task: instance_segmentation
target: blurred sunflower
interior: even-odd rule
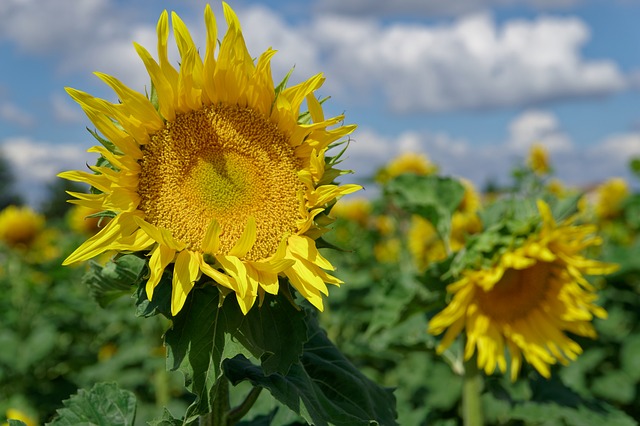
[[[538,175],[544,175],[548,174],[551,170],[549,159],[548,151],[543,145],[536,143],[531,146],[527,163],[533,172]]]
[[[106,225],[108,218],[102,217],[96,217],[92,215],[100,213],[100,210],[88,208],[82,205],[74,205],[69,211],[66,216],[66,219],[70,228],[74,231],[81,234],[93,235],[99,231],[101,227]]]
[[[27,426],[37,426],[38,422],[35,418],[23,411],[15,408],[9,408],[6,412],[6,418],[9,420],[15,420],[23,422]],[[3,426],[10,424],[8,422],[3,424]]]
[[[341,172],[332,168],[335,160],[324,156],[331,144],[355,130],[355,125],[342,126],[343,116],[325,119],[321,103],[314,94],[325,79],[319,74],[293,87],[274,86],[269,63],[276,51],[268,49],[254,62],[246,47],[238,19],[229,5],[222,3],[228,28],[218,48],[217,22],[209,5],[204,11],[208,39],[202,59],[184,22],[172,12],[172,25],[180,57],[178,70],[170,64],[167,51],[169,28],[167,11],[163,12],[157,25],[158,62],[140,45],[134,44],[154,84],[150,98],[132,90],[113,77],[97,73],[118,95],[121,102],[114,104],[74,89],[67,89],[106,139],[105,145],[89,149],[101,155],[108,164],[91,167],[94,173],[71,171],[60,174],[65,179],[88,183],[100,192],[96,194],[71,193],[77,198],[73,203],[113,213],[111,221],[67,258],[65,264],[86,260],[108,250],[127,251],[149,251],[150,276],[145,287],[150,300],[166,267],[173,263],[171,313],[176,316],[202,273],[211,278],[225,294],[234,291],[242,312],[247,313],[257,298],[279,290],[278,276],[284,276],[316,308],[323,310],[322,294],[328,294],[327,283],[338,285],[342,282],[324,271],[335,269],[318,251],[314,240],[326,231],[326,210],[338,197],[361,189],[358,185],[337,186],[332,180]],[[309,114],[299,113],[304,100]]]
[[[438,166],[433,163],[426,154],[414,153],[405,153],[398,156],[392,160],[376,174],[376,182],[385,183],[395,177],[405,173],[412,173],[420,176],[424,176],[434,174],[438,172]]]
[[[372,207],[371,203],[367,198],[358,197],[360,198],[343,199],[336,203],[331,210],[331,217],[340,218],[358,223],[361,226],[366,226],[371,217]]]
[[[597,229],[592,225],[574,225],[575,216],[557,224],[547,204],[539,200],[538,208],[542,221],[540,229],[528,237],[519,247],[507,249],[489,268],[464,271],[461,279],[449,286],[447,290],[453,296],[449,304],[429,322],[429,332],[437,335],[446,332],[436,352],[441,353],[449,347],[455,338],[465,330],[466,338],[464,357],[469,360],[477,350],[477,365],[490,375],[498,368],[505,373],[507,366],[505,348],[509,351],[511,359],[511,379],[516,380],[523,358],[545,377],[550,377],[550,365],[574,360],[582,351],[581,347],[564,332],[594,338],[596,333],[591,323],[594,317],[606,318],[606,311],[594,303],[596,299],[595,288],[586,281],[584,275],[599,275],[613,272],[617,266],[585,258],[580,254],[583,250],[601,242],[594,234]]]
[[[618,177],[613,177],[604,182],[596,188],[595,213],[600,220],[608,220],[616,217],[622,212],[622,204],[627,197],[629,197],[630,193],[627,182],[622,178]]]
[[[45,217],[28,207],[19,207],[11,205],[0,212],[0,240],[11,247],[30,247],[45,228]]]

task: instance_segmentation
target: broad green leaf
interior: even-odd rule
[[[624,341],[620,352],[621,364],[623,371],[627,374],[636,382],[640,381],[640,334],[635,334]]]
[[[95,262],[90,262],[90,267],[83,277],[83,282],[87,284],[94,299],[99,303],[101,307],[104,307],[114,300],[122,296],[131,294],[133,287],[139,283],[142,278],[146,263],[144,259],[134,255],[124,255],[109,261],[104,267]]]
[[[8,419],[8,426],[27,426],[25,423],[19,420],[12,419]]]
[[[57,417],[47,425],[58,426],[77,425],[82,424],[102,426],[125,426],[134,424],[136,409],[136,398],[131,391],[119,389],[116,383],[98,383],[89,391],[81,389],[68,400],[63,401],[64,408],[57,410]]]
[[[239,355],[223,363],[225,374],[234,385],[248,379],[253,385],[265,387],[275,398],[300,415],[309,423],[319,426],[325,425],[350,426],[378,424],[383,425],[396,425],[395,399],[391,390],[382,388],[368,379],[345,358],[321,330],[315,320],[311,319],[309,323],[310,340],[305,344],[304,353],[299,364],[294,364],[286,375],[275,373],[267,375],[262,368],[251,363],[246,357]]]
[[[451,216],[460,204],[463,198],[465,189],[460,182],[454,179],[435,176],[420,176],[413,174],[403,174],[393,179],[386,184],[385,191],[396,205],[410,213],[417,214],[429,220],[437,230],[441,239],[448,240],[451,226]]]
[[[636,384],[629,375],[625,371],[616,370],[605,373],[605,375],[594,378],[591,388],[594,394],[595,395],[608,401],[623,404],[629,404],[633,402],[636,396]]]
[[[165,408],[163,412],[162,418],[153,420],[146,423],[150,426],[183,426],[184,424],[182,420],[173,417],[169,410]]]
[[[226,309],[227,321],[232,323],[229,331],[232,335],[236,339],[256,357],[261,360],[261,364],[266,374],[278,372],[283,374],[287,373],[291,365],[298,362],[303,350],[303,346],[307,339],[307,333],[304,311],[294,306],[287,300],[270,295],[266,295],[262,307],[254,306],[245,317],[239,310]]]
[[[173,320],[173,326],[165,334],[165,344],[167,348],[167,369],[181,371],[185,377],[185,385],[188,391],[196,395],[196,401],[190,406],[185,420],[190,421],[198,415],[212,411],[212,400],[217,382],[222,373],[221,366],[225,346],[226,316],[220,314],[219,303],[219,290],[213,286],[205,286],[204,288],[194,289],[190,294],[182,310]]]

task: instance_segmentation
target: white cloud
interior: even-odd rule
[[[71,102],[69,98],[60,93],[55,93],[50,98],[52,114],[59,122],[72,123],[83,121],[84,117],[80,108]]]
[[[35,121],[32,115],[15,105],[11,103],[0,103],[0,120],[4,121],[11,124],[15,124],[22,127],[28,127],[34,124]]]
[[[633,156],[640,156],[640,132],[612,135],[590,146],[580,146],[572,141],[564,131],[556,116],[546,110],[525,111],[508,124],[508,137],[501,144],[479,145],[443,132],[438,133],[407,131],[391,136],[382,136],[370,127],[357,131],[354,137],[356,142],[348,150],[348,156],[342,166],[356,171],[350,181],[362,181],[372,176],[376,170],[401,153],[408,152],[425,153],[434,162],[439,165],[443,174],[469,178],[481,189],[488,181],[508,184],[513,166],[522,165],[532,143],[537,141],[548,148],[551,162],[558,178],[570,185],[585,187],[614,176],[621,176],[631,180],[628,162]]]
[[[563,18],[541,17],[534,21],[512,20],[498,27],[489,14],[478,14],[459,19],[450,25],[432,26],[413,24],[398,24],[383,26],[372,21],[331,16],[319,17],[314,28],[333,73],[346,88],[362,88],[363,93],[381,91],[389,100],[391,108],[399,112],[440,111],[534,104],[547,101],[584,96],[598,96],[618,91],[626,86],[625,78],[614,62],[603,60],[587,60],[581,57],[580,50],[589,37],[589,30],[585,23],[577,18]]]
[[[582,0],[459,0],[453,1],[431,0],[396,0],[392,1],[384,0],[324,0],[316,2],[316,8],[321,11],[326,12],[363,16],[363,15],[388,16],[406,15],[411,16],[453,16],[485,10],[491,7],[513,6],[518,5],[528,6],[538,9],[557,9],[566,8],[580,2]]]
[[[425,112],[527,105],[574,97],[606,95],[627,87],[626,77],[612,61],[584,59],[580,51],[591,35],[588,27],[581,19],[544,17],[533,20],[510,20],[498,26],[489,14],[470,15],[446,24],[399,23],[383,24],[373,19],[323,14],[313,15],[307,20],[293,24],[265,6],[253,5],[238,9],[247,43],[254,57],[271,46],[279,51],[273,62],[274,76],[279,79],[295,64],[292,83],[322,71],[328,75],[327,91],[354,105],[368,102],[382,94],[388,107],[398,112]],[[0,4],[0,38],[7,38],[25,51],[40,55],[52,51],[59,57],[58,71],[66,73],[98,70],[117,76],[126,84],[139,90],[148,85],[148,77],[130,42],[134,40],[155,52],[155,16],[142,23],[129,15],[130,10],[117,8],[111,0],[42,2],[38,0],[3,0]],[[462,2],[409,1],[383,3],[409,10],[446,4],[488,5],[514,3],[519,0],[466,0]],[[185,17],[198,46],[204,47],[204,26],[200,11],[196,20]],[[218,24],[224,29],[223,17],[218,13]],[[531,4],[550,0],[526,0]],[[374,2],[369,6],[374,9],[382,2]]]
[[[543,144],[550,153],[559,152],[569,152],[572,148],[572,143],[568,135],[560,128],[560,124],[556,116],[548,111],[540,110],[530,110],[524,112],[515,118],[509,125],[509,138],[507,145],[509,149],[520,154],[526,154],[533,143]]]
[[[37,141],[27,137],[13,137],[0,141],[0,149],[4,158],[8,160],[12,167],[17,184],[17,190],[24,195],[28,202],[33,205],[37,205],[44,194],[46,187],[60,171],[82,169],[84,164],[95,164],[96,154],[86,152],[89,146],[77,144],[58,144],[42,141]]]

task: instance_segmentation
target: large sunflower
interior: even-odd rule
[[[511,376],[514,381],[519,372],[523,358],[545,377],[550,377],[550,365],[574,360],[581,352],[581,347],[565,333],[594,338],[596,333],[591,323],[594,317],[606,318],[606,311],[594,303],[596,299],[595,289],[583,276],[612,273],[616,266],[585,258],[580,254],[584,249],[599,243],[593,225],[575,225],[572,217],[561,223],[556,223],[547,204],[539,200],[538,207],[542,220],[541,229],[528,238],[520,247],[506,251],[491,268],[467,271],[460,280],[446,288],[453,296],[449,304],[429,322],[429,331],[435,335],[447,331],[436,351],[442,354],[462,331],[466,329],[465,359],[470,359],[477,350],[477,365],[490,375],[498,368],[505,373],[507,364],[505,349],[509,351],[511,359]]]
[[[290,88],[274,87],[269,63],[276,51],[268,49],[255,62],[247,50],[238,19],[229,5],[222,3],[228,28],[216,55],[218,40],[215,18],[209,5],[204,12],[207,34],[206,50],[202,59],[183,21],[172,12],[172,25],[180,57],[179,70],[170,65],[167,50],[169,27],[167,11],[163,12],[158,23],[158,62],[140,45],[134,44],[151,78],[153,89],[150,98],[130,89],[112,76],[95,73],[119,95],[117,105],[71,88],[67,89],[107,141],[89,150],[102,156],[98,165],[91,168],[94,173],[75,171],[63,172],[60,177],[89,184],[99,192],[94,194],[71,193],[74,203],[113,213],[111,221],[65,260],[65,264],[86,260],[106,251],[148,251],[150,275],[145,289],[150,300],[166,268],[173,263],[171,311],[176,316],[199,277],[204,273],[226,293],[233,291],[244,314],[249,311],[258,296],[278,293],[280,276],[285,277],[313,305],[323,310],[322,294],[328,294],[326,283],[339,285],[341,281],[325,272],[334,268],[317,250],[315,240],[326,230],[326,209],[340,196],[361,189],[356,185],[337,186],[332,179],[339,174],[324,157],[329,145],[355,130],[355,125],[342,126],[343,115],[327,119],[314,93],[325,80],[320,74]],[[308,119],[299,121],[301,104],[306,101]]]

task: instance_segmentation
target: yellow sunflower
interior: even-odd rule
[[[598,218],[602,220],[609,220],[618,217],[622,210],[622,204],[630,195],[629,187],[625,179],[618,177],[613,177],[604,182],[596,188],[595,212]]]
[[[65,264],[86,260],[106,251],[148,251],[150,275],[145,289],[151,299],[165,269],[173,263],[171,310],[174,316],[180,311],[195,283],[204,273],[226,293],[234,291],[243,313],[249,312],[257,297],[278,292],[278,276],[286,277],[311,304],[323,310],[322,294],[328,295],[327,283],[338,285],[342,282],[324,271],[335,269],[318,251],[314,240],[326,231],[326,210],[338,197],[360,189],[359,185],[335,185],[332,178],[339,174],[324,157],[329,146],[355,130],[355,125],[341,125],[344,116],[325,118],[321,104],[314,93],[325,81],[321,73],[291,88],[274,87],[270,64],[275,51],[268,48],[255,62],[247,50],[238,19],[229,5],[222,3],[228,28],[219,46],[215,16],[207,4],[204,13],[207,35],[203,59],[183,21],[172,12],[172,26],[180,57],[178,70],[168,60],[169,17],[165,10],[157,24],[158,61],[141,45],[134,44],[154,84],[151,99],[129,88],[112,76],[96,73],[120,98],[115,104],[68,87],[67,92],[77,101],[108,143],[90,148],[110,164],[91,167],[94,173],[71,171],[60,174],[65,179],[88,183],[100,192],[96,194],[70,193],[77,198],[71,202],[114,214],[110,222],[68,257]],[[308,110],[307,120],[300,120],[303,101]]]
[[[399,175],[406,173],[412,173],[421,176],[431,175],[437,173],[439,169],[437,165],[432,162],[426,154],[416,153],[405,153],[399,155],[388,163],[388,164],[377,173],[376,180],[382,183],[384,183]]]
[[[530,149],[529,156],[527,160],[528,164],[534,172],[538,175],[545,175],[549,173],[551,169],[549,161],[549,157],[548,153],[546,149],[543,145],[539,144],[533,144]]]
[[[11,205],[0,212],[0,240],[11,247],[22,248],[28,248],[34,243],[45,227],[45,217],[28,207],[19,207]]]
[[[446,332],[437,350],[440,354],[449,347],[457,336],[466,330],[465,359],[470,359],[477,350],[477,365],[489,375],[498,368],[505,373],[507,366],[505,350],[509,351],[511,359],[511,379],[516,380],[523,358],[545,377],[550,377],[550,365],[574,360],[582,351],[580,346],[564,332],[594,338],[596,333],[591,323],[594,317],[606,318],[606,311],[594,303],[596,299],[595,288],[586,281],[584,275],[599,275],[613,272],[617,266],[588,259],[580,255],[583,250],[601,242],[594,234],[596,228],[592,225],[574,225],[574,217],[557,224],[545,202],[539,201],[538,207],[542,220],[541,229],[525,241],[522,246],[506,251],[491,268],[467,271],[460,280],[446,288],[453,296],[449,304],[430,321],[429,332],[437,335]]]

